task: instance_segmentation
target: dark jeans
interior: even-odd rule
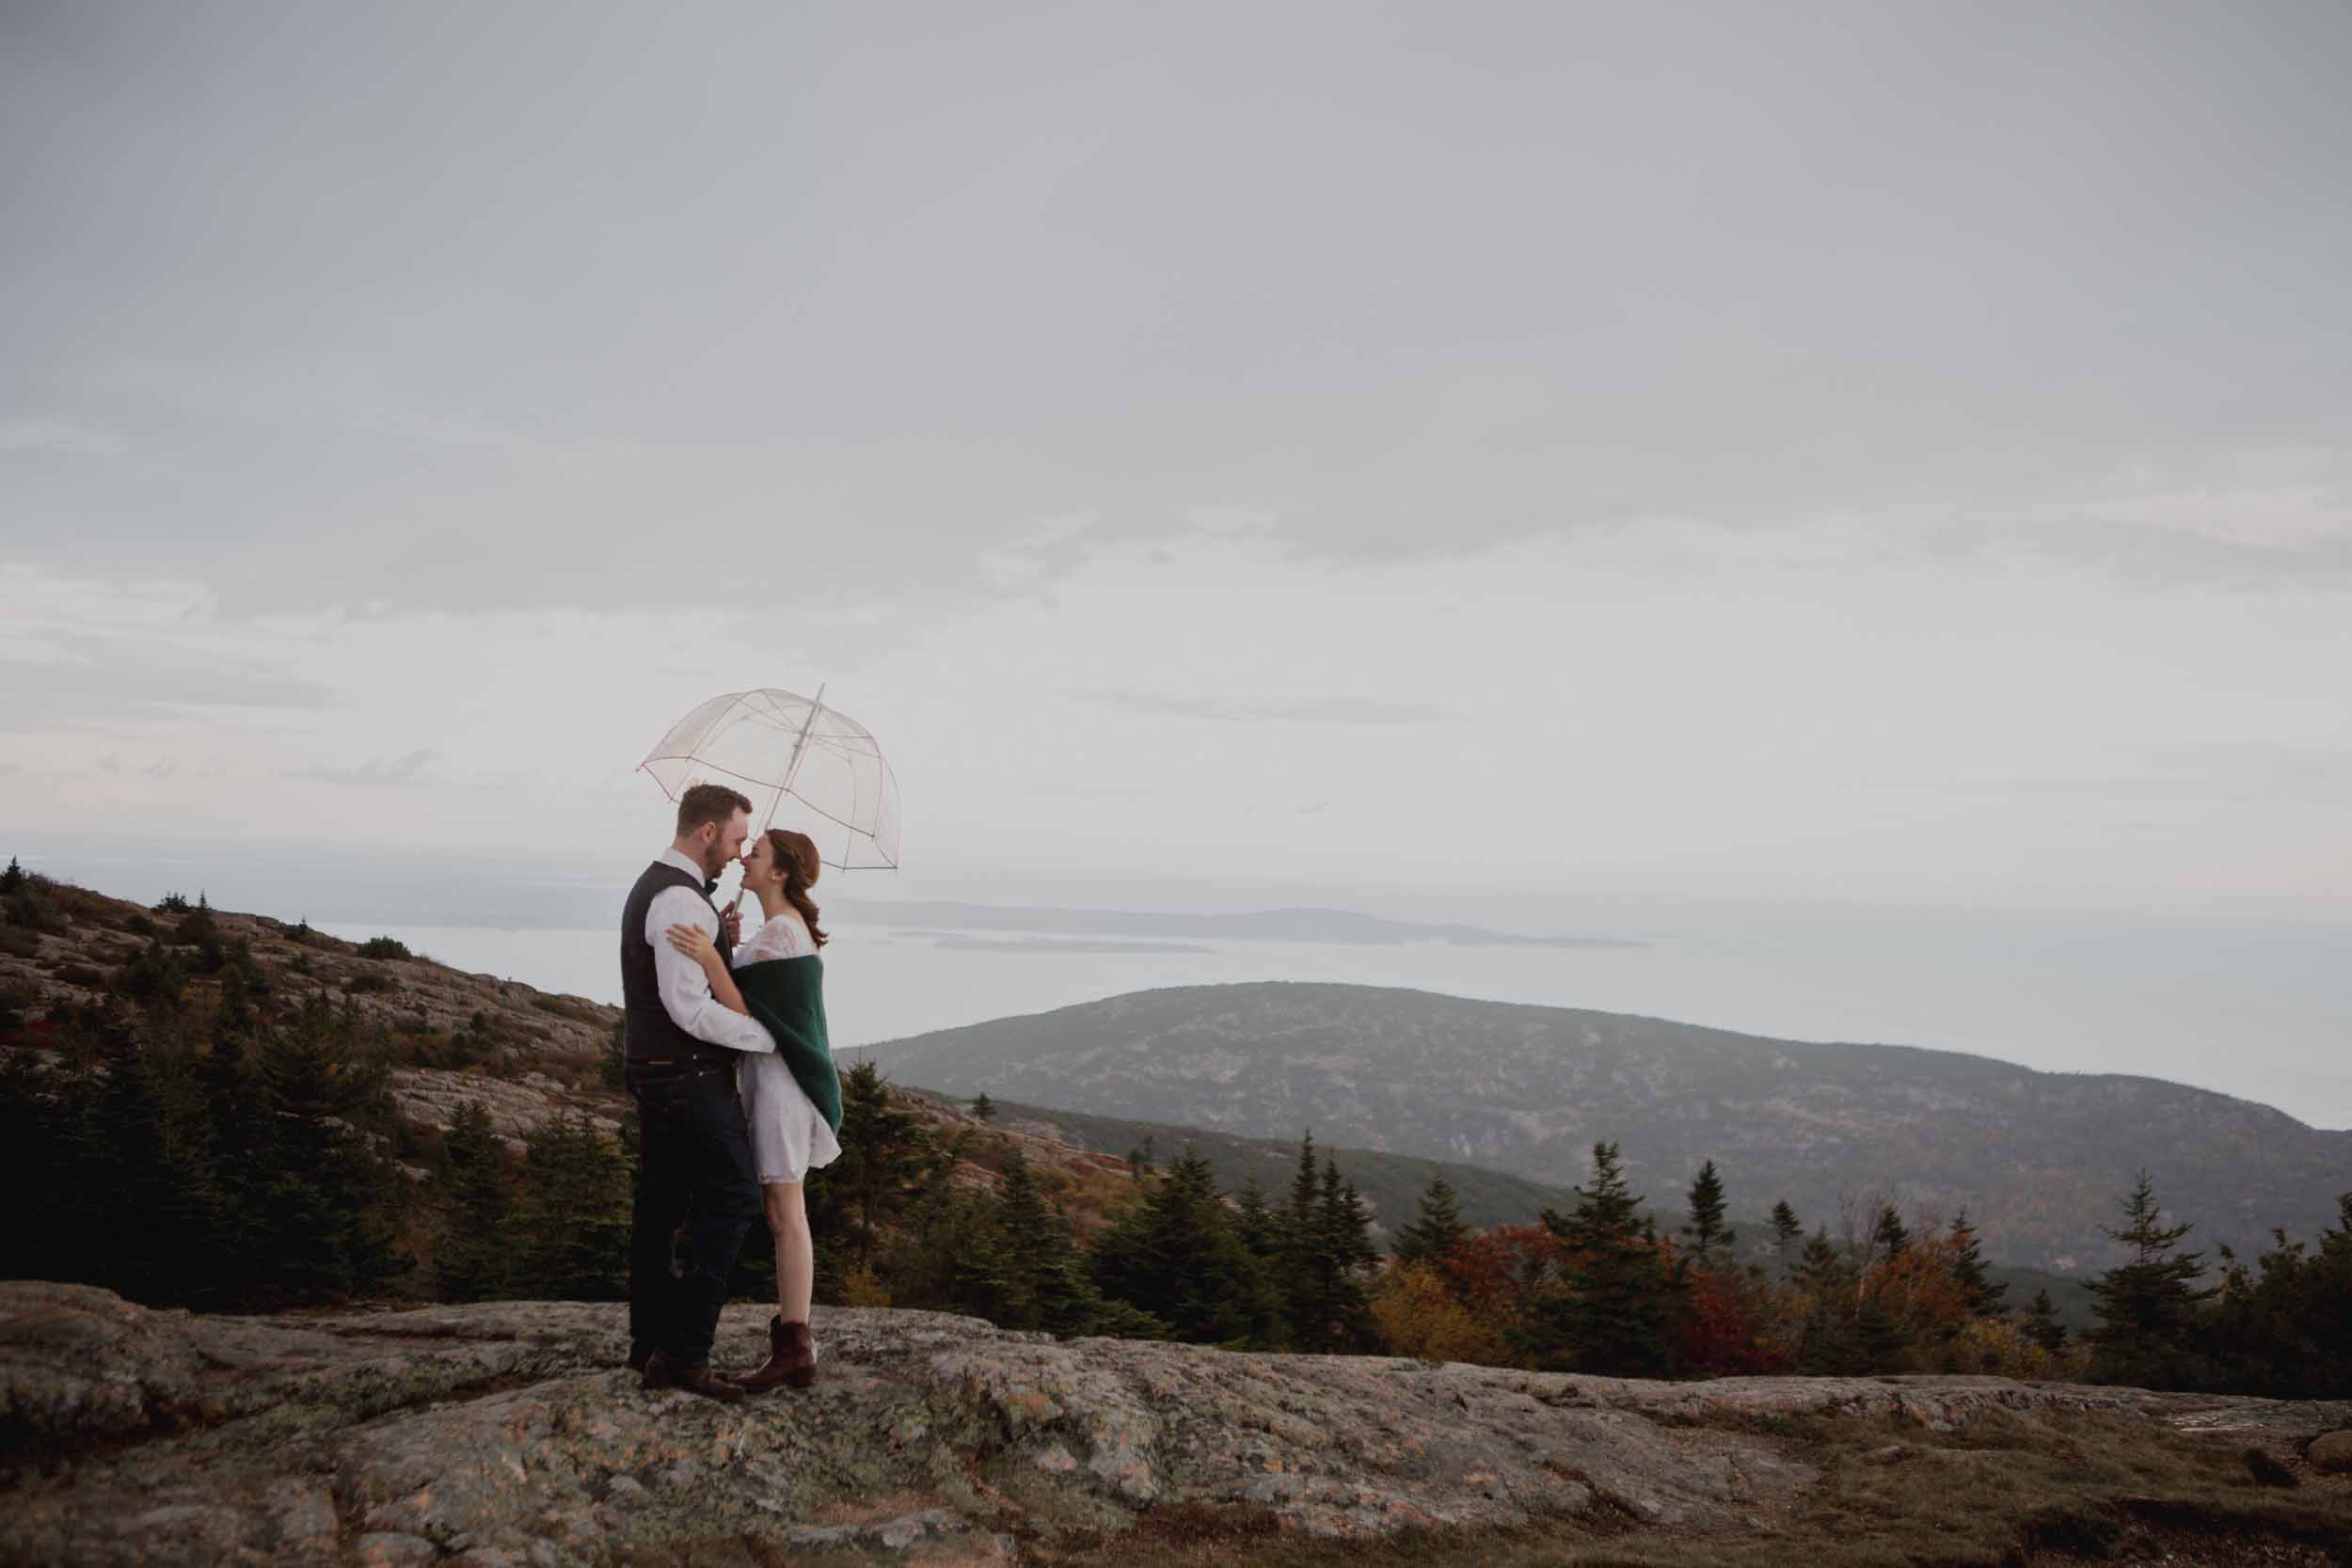
[[[632,1230],[630,1326],[633,1345],[660,1350],[682,1365],[707,1362],[740,1243],[762,1209],[748,1130],[732,1072],[723,1069],[657,1076],[630,1069],[641,1126],[641,1158]],[[682,1221],[688,1222],[682,1277],[672,1275],[673,1242]]]

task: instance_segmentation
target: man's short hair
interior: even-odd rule
[[[753,809],[751,800],[726,785],[706,783],[692,785],[679,798],[676,823],[676,837],[686,838],[706,823],[718,824],[723,828],[737,812],[748,813]]]

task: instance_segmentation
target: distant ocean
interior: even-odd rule
[[[1222,937],[1214,919],[1169,940],[1136,940],[1133,922],[1086,936],[1084,911],[1064,911],[1025,936],[1021,914],[971,911],[956,929],[948,905],[894,906],[858,884],[826,901],[828,1006],[837,1046],[858,1045],[1160,987],[1278,979],[1403,986],[1470,997],[1643,1014],[1778,1037],[1904,1044],[1972,1052],[2050,1070],[2144,1073],[2271,1104],[2315,1127],[2352,1128],[2352,924],[1804,906],[1563,897],[1550,919],[1521,896],[1505,918],[1448,915],[1499,930],[1617,939],[1627,946],[1468,945],[1440,940],[1308,942]],[[348,939],[388,934],[452,966],[609,1002],[618,1001],[614,924],[628,869],[572,876],[532,862],[362,855],[294,847],[203,848],[32,841],[0,847],[29,866],[115,895],[153,901],[168,892],[206,893],[217,906],[299,919]],[[1410,920],[1413,911],[1391,907],[1370,912]],[[1128,911],[1168,907],[1128,898]]]

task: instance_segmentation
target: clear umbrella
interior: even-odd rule
[[[717,783],[734,787],[751,799],[759,829],[780,824],[808,833],[825,863],[842,870],[896,868],[899,862],[899,804],[895,778],[872,734],[854,720],[824,705],[822,686],[814,699],[770,688],[712,697],[674,724],[640,765],[674,800],[697,783]]]

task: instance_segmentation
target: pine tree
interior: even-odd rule
[[[1801,1223],[1791,1206],[1784,1199],[1775,1202],[1770,1219],[1773,1228],[1775,1253],[1785,1276],[1793,1264],[1792,1250],[1803,1234]]]
[[[5,872],[0,874],[0,897],[16,893],[24,885],[27,878],[17,858],[12,856]]]
[[[1687,1196],[1689,1221],[1680,1233],[1691,1240],[1692,1253],[1701,1267],[1707,1267],[1711,1261],[1710,1254],[1716,1246],[1729,1248],[1736,1240],[1735,1232],[1724,1224],[1726,1199],[1724,1186],[1711,1160],[1705,1161]]]
[[[633,1182],[621,1147],[583,1117],[560,1113],[541,1122],[525,1139],[525,1190],[509,1229],[514,1241],[511,1287],[516,1295],[529,1299],[619,1300],[628,1296]]]
[[[1311,1130],[1303,1131],[1297,1164],[1282,1209],[1275,1215],[1278,1256],[1274,1283],[1293,1347],[1304,1347],[1315,1317],[1316,1211],[1319,1196],[1319,1173]]]
[[[2046,1351],[2055,1353],[2063,1348],[2067,1338],[2067,1329],[2059,1320],[2046,1288],[2040,1288],[2027,1310],[2022,1328],[2026,1338]]]
[[[2097,1347],[2091,1376],[2100,1381],[2177,1386],[2196,1374],[2188,1347],[2201,1305],[2217,1291],[2196,1285],[2202,1274],[2201,1252],[2176,1252],[2192,1225],[2165,1226],[2150,1176],[2143,1168],[2124,1202],[2125,1227],[2104,1233],[2132,1249],[2132,1260],[2109,1270],[2090,1284],[2098,1325],[2089,1335]]]
[[[114,1062],[98,1099],[98,1131],[111,1156],[111,1170],[102,1187],[110,1212],[105,1272],[93,1277],[135,1300],[154,1305],[214,1305],[234,1281],[221,1276],[221,1202],[214,1177],[204,1098],[190,1058],[169,1047],[151,1046]]]
[[[1399,1263],[1434,1263],[1470,1235],[1470,1227],[1462,1221],[1456,1194],[1441,1173],[1434,1173],[1420,1199],[1415,1219],[1398,1230],[1391,1251]]]
[[[1294,1338],[1300,1349],[1311,1352],[1344,1352],[1368,1347],[1374,1337],[1364,1279],[1380,1256],[1369,1238],[1369,1215],[1353,1182],[1343,1180],[1335,1162],[1326,1157],[1311,1219],[1311,1241],[1308,1252],[1309,1284],[1307,1315],[1293,1322]]]
[[[502,1168],[502,1145],[485,1110],[475,1101],[460,1107],[444,1140],[435,1193],[434,1274],[438,1300],[456,1302],[496,1299],[505,1292],[514,1239],[509,1233],[513,1199]]]
[[[1674,1368],[1670,1326],[1687,1283],[1677,1270],[1668,1270],[1650,1225],[1640,1216],[1641,1196],[1631,1194],[1614,1143],[1596,1144],[1592,1183],[1575,1190],[1578,1202],[1566,1217],[1545,1208],[1541,1223],[1564,1243],[1567,1255],[1565,1275],[1532,1300],[1516,1338],[1538,1366],[1623,1376],[1667,1375]]]
[[[1104,1294],[1163,1322],[1175,1338],[1195,1342],[1246,1344],[1271,1314],[1271,1303],[1257,1261],[1242,1243],[1207,1161],[1188,1147],[1141,1200],[1098,1235],[1090,1260],[1094,1281]]]
[[[984,1123],[993,1122],[996,1114],[996,1107],[991,1097],[984,1090],[972,1101],[971,1112],[976,1118]]]
[[[1092,1332],[1100,1314],[1101,1298],[1080,1267],[1066,1220],[1045,1199],[1023,1154],[1015,1149],[998,1196],[998,1221],[1005,1238],[1006,1316],[998,1320],[1004,1326],[1070,1335]]]
[[[861,1061],[843,1081],[843,1120],[838,1138],[843,1153],[832,1165],[812,1173],[808,1192],[813,1234],[818,1236],[820,1257],[825,1253],[824,1242],[846,1231],[856,1264],[870,1269],[880,1230],[906,1209],[913,1189],[931,1165],[933,1148],[917,1117],[892,1105],[887,1084],[872,1062]],[[820,1213],[827,1223],[824,1231],[817,1229]]]
[[[270,1031],[262,1040],[255,1068],[262,1112],[248,1130],[256,1133],[257,1181],[242,1195],[267,1280],[285,1300],[311,1301],[369,1292],[409,1266],[397,1245],[397,1212],[406,1194],[405,1181],[370,1139],[391,1120],[379,1065],[359,1060],[355,1018],[338,1010],[321,993],[306,1003],[289,1027]]]
[[[1870,1241],[1873,1250],[1883,1258],[1891,1259],[1904,1251],[1910,1243],[1909,1233],[1893,1203],[1888,1202],[1882,1205],[1877,1213]]]
[[[1993,1280],[1981,1254],[1977,1232],[1969,1223],[1964,1209],[1956,1215],[1949,1231],[1953,1249],[1952,1275],[1966,1293],[1969,1311],[1972,1317],[1991,1319],[2000,1316],[2008,1284]]]
[[[1859,1363],[1856,1330],[1859,1276],[1851,1257],[1831,1240],[1823,1225],[1805,1242],[1790,1281],[1804,1303],[1797,1356],[1797,1370],[1809,1375],[1830,1375],[1857,1370]]]
[[[1261,1262],[1269,1280],[1274,1279],[1281,1249],[1280,1226],[1278,1217],[1267,1203],[1262,1187],[1254,1172],[1245,1176],[1242,1186],[1234,1196],[1234,1221],[1236,1231],[1245,1245]]]
[[[218,972],[225,960],[225,951],[217,920],[207,897],[201,893],[194,910],[183,916],[177,924],[175,939],[179,945],[199,949],[198,969],[206,974]]]

